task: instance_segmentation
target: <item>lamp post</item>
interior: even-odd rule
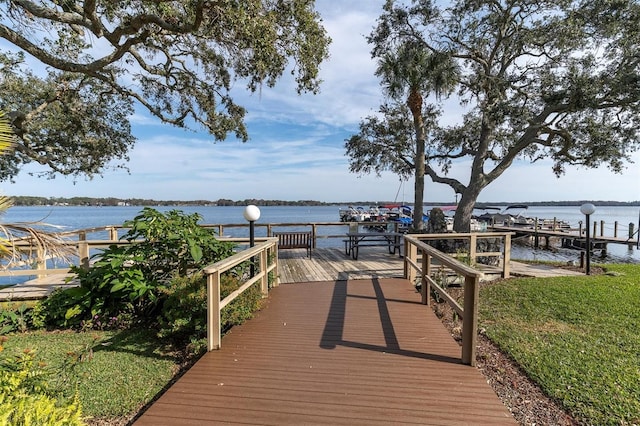
[[[590,256],[591,252],[590,231],[590,215],[595,212],[595,206],[590,203],[586,203],[580,206],[580,212],[585,215],[586,219],[586,275],[590,275]]]
[[[260,210],[257,206],[253,205],[247,205],[243,213],[244,218],[249,222],[249,229],[250,233],[249,237],[250,243],[250,247],[253,247],[255,244],[255,235],[254,230],[255,228],[254,223],[259,219],[260,215]],[[252,258],[251,267],[251,277],[255,276],[255,265]]]

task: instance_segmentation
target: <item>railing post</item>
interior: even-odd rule
[[[88,270],[90,266],[90,262],[89,258],[90,254],[90,250],[88,242],[86,240],[87,236],[85,231],[80,231],[78,234],[78,241],[79,239],[78,247],[79,265],[83,270]]]
[[[317,230],[317,226],[314,222],[314,224],[312,224],[312,248],[315,249],[316,247]]]
[[[469,255],[470,261],[470,265],[474,265],[478,262],[476,261],[477,251],[477,234],[473,233],[472,233],[469,240],[470,242]]]
[[[464,311],[462,333],[462,360],[463,364],[474,366],[476,365],[476,356],[478,312],[478,299],[479,295],[478,276],[466,276],[464,287]]]
[[[600,236],[602,237],[604,236],[604,232],[605,224],[604,220],[601,220],[600,223]],[[594,235],[595,237],[595,234]]]
[[[504,244],[503,263],[503,267],[502,278],[510,278],[510,262],[511,240],[511,234],[506,234],[504,237]]]
[[[220,307],[220,272],[216,270],[216,271],[207,275],[207,333],[208,351],[211,351],[215,349],[220,349],[221,345],[221,330]]]
[[[275,267],[273,270],[275,278],[274,282],[274,286],[279,286],[280,282],[279,269],[279,260],[278,245],[277,243],[273,245],[274,257]]]
[[[423,251],[422,262],[422,281],[421,290],[422,304],[430,305],[430,281],[426,278],[431,276],[430,264],[431,262],[431,256],[424,252]]]
[[[46,262],[46,250],[43,246],[39,245],[38,244],[36,251],[37,252],[36,267],[37,270],[45,270],[47,269]],[[37,274],[37,278],[41,278],[45,276],[44,274]]]
[[[118,231],[115,227],[111,227],[109,230],[109,237],[111,241],[115,241],[118,240]]]
[[[268,297],[268,291],[269,293],[268,284],[267,261],[268,250],[265,247],[260,253],[259,259],[260,263],[260,273],[262,274],[261,283],[261,291],[264,298]]]
[[[90,266],[90,257],[89,259],[90,253],[89,244],[86,240],[82,240],[78,242],[79,265],[83,270],[88,270]]]
[[[409,242],[407,238],[405,238],[405,257],[417,263],[417,246]],[[413,283],[415,281],[416,275],[414,268],[410,266],[409,262],[405,259],[404,266],[404,278],[408,280]]]

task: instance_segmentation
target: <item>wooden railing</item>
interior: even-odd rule
[[[400,224],[397,222],[295,222],[290,223],[264,223],[266,224],[254,223],[255,229],[263,229],[267,237],[273,236],[278,230],[295,228],[298,229],[302,228],[311,232],[312,248],[317,248],[317,244],[318,240],[344,239],[347,232],[355,232],[360,228],[374,226],[386,227],[391,231],[398,232]],[[248,227],[247,223],[241,224],[218,224],[212,225],[208,224],[202,226],[215,229],[218,235],[222,237],[225,236],[225,230],[228,230]],[[321,229],[334,228],[335,226],[345,231],[337,234],[327,234],[320,232]]]
[[[462,240],[467,242],[468,250],[460,253],[448,253],[449,256],[454,257],[463,256],[468,257],[469,261],[472,266],[479,264],[478,257],[489,258],[496,258],[502,270],[501,274],[502,278],[510,278],[510,267],[511,239],[512,233],[508,232],[483,232],[481,233],[455,233],[433,234],[409,234],[409,235],[422,241],[451,240]],[[500,240],[501,251],[484,252],[476,250],[478,241],[483,239]],[[405,263],[405,275],[412,273],[408,269]]]
[[[40,278],[48,275],[63,274],[69,273],[72,265],[88,268],[91,254],[91,250],[106,248],[112,245],[123,245],[130,244],[127,240],[118,240],[118,230],[123,228],[120,226],[105,226],[71,231],[67,231],[54,234],[60,239],[59,244],[69,247],[66,251],[69,257],[58,261],[67,261],[67,267],[61,268],[48,268],[47,261],[55,258],[52,254],[48,253],[42,246],[37,244],[30,238],[26,238],[10,242],[16,250],[21,253],[24,260],[16,263],[9,268],[0,271],[0,277],[13,276],[36,276]],[[98,233],[106,234],[106,238],[87,239],[89,235]],[[36,266],[29,269],[24,266]]]
[[[17,248],[25,253],[36,254],[32,256],[25,256],[25,260],[9,269],[0,270],[0,277],[35,276],[39,278],[49,275],[64,274],[69,273],[71,264],[88,269],[91,255],[98,249],[103,249],[113,245],[123,245],[130,244],[125,240],[118,239],[120,235],[129,228],[119,225],[110,225],[106,226],[81,229],[56,233],[59,237],[68,239],[63,243],[74,249],[74,255],[68,268],[47,268],[47,261],[53,257],[39,249],[27,239],[15,242]],[[311,231],[312,248],[316,248],[318,240],[344,239],[346,232],[365,226],[371,225],[373,223],[353,222],[335,222],[301,223],[281,223],[255,224],[256,228],[264,228],[266,235],[259,238],[271,237],[278,230],[303,228]],[[240,224],[202,224],[203,227],[215,230],[218,236],[226,241],[247,242],[247,238],[241,237],[231,237],[226,231],[233,229],[248,229],[249,225],[245,223]],[[341,232],[337,233],[321,233],[320,229],[333,229],[338,226]],[[375,225],[388,226],[392,229],[398,225],[394,223],[375,222]],[[30,268],[25,266],[36,266]]]
[[[221,348],[221,317],[220,313],[222,309],[254,284],[259,282],[263,297],[267,297],[269,289],[269,273],[273,271],[274,280],[273,285],[278,287],[278,271],[277,238],[266,238],[254,246],[204,268],[207,279],[207,345],[209,351]],[[256,274],[245,282],[236,290],[220,301],[220,280],[223,273],[246,261],[256,257],[260,258]]]
[[[463,320],[462,335],[462,362],[469,365],[476,366],[476,358],[479,285],[483,273],[471,267],[425,243],[425,240],[446,239],[469,239],[470,249],[469,257],[473,263],[480,256],[501,256],[503,264],[503,276],[508,277],[509,273],[510,233],[485,233],[479,234],[471,233],[469,234],[406,234],[404,240],[405,250],[404,277],[411,282],[415,282],[419,276],[421,283],[421,296],[423,304],[430,305],[430,295],[432,290],[445,300]],[[447,267],[464,278],[463,291],[463,307],[440,286],[432,277],[434,270],[432,263],[435,259],[439,265]],[[503,238],[503,252],[476,252],[476,245],[478,238]]]

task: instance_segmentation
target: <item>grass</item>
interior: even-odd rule
[[[36,360],[46,364],[46,368],[52,372],[50,385],[66,395],[73,395],[77,388],[84,415],[93,418],[112,418],[132,415],[153,398],[170,380],[177,370],[177,361],[171,354],[166,353],[162,344],[153,331],[136,329],[119,331],[59,332],[47,332],[41,331],[9,335],[4,345],[3,356],[10,356],[26,349],[36,350]]]
[[[528,375],[538,383],[547,394],[558,401],[581,423],[604,425],[631,425],[640,423],[640,332],[640,265],[607,265],[606,270],[610,274],[572,277],[512,279],[486,286],[482,289],[480,297],[480,323],[492,340],[513,357]]]

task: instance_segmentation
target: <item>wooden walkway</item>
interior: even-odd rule
[[[373,248],[361,249],[361,254],[356,261],[345,255],[344,250],[337,248],[326,248],[313,250],[312,258],[307,258],[305,249],[297,250],[279,250],[279,269],[280,283],[295,283],[315,281],[329,281],[353,279],[384,278],[398,278],[403,277],[403,259],[396,254],[389,254],[386,248]]]
[[[490,387],[478,369],[460,363],[461,349],[429,307],[420,304],[420,297],[406,279],[372,279],[364,280],[343,280],[282,285],[272,290],[264,308],[250,321],[233,329],[222,339],[222,349],[207,353],[169,389],[135,422],[136,426],[235,424],[285,425],[378,425],[403,424],[426,425],[513,425],[517,423]]]
[[[392,278],[403,278],[403,259],[393,254],[389,254],[385,248],[372,248],[362,249],[357,261],[345,255],[343,250],[336,248],[315,249],[311,259],[306,256],[305,250],[288,250],[279,252],[279,275],[281,283],[295,283],[315,281],[329,281],[353,279]],[[511,260],[510,265],[511,274],[515,276],[546,277],[576,275],[584,275],[584,273],[541,264],[527,264]],[[484,267],[485,279],[490,280],[499,277],[501,268]]]

